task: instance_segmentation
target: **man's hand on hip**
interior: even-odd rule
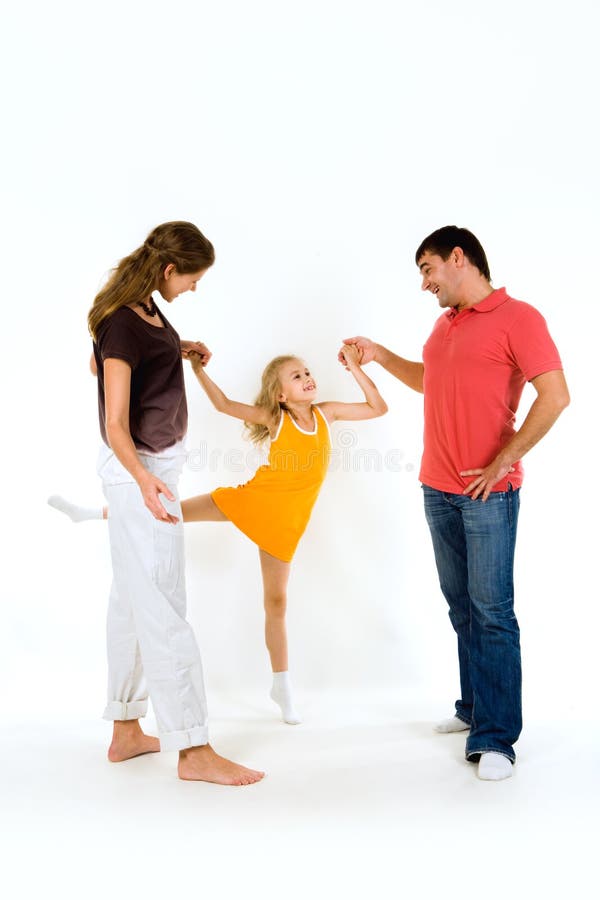
[[[480,495],[483,502],[486,501],[494,486],[508,474],[514,470],[514,467],[503,462],[498,458],[484,468],[476,468],[465,470],[460,472],[461,477],[477,476],[467,485],[462,494],[471,494],[471,499],[476,500]]]

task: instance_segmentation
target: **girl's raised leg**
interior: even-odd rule
[[[288,668],[288,653],[285,617],[287,602],[287,586],[290,570],[290,563],[285,562],[259,549],[264,591],[265,623],[265,639],[271,662],[273,674],[272,698],[281,708],[283,720],[288,724],[299,724],[301,720],[294,706]]]
[[[86,507],[72,503],[60,495],[53,495],[48,498],[48,504],[54,508],[68,516],[74,523],[78,523],[89,520],[107,518],[107,507]]]
[[[204,521],[228,521],[226,516],[219,510],[209,493],[183,500],[181,504],[184,522]],[[108,519],[108,506],[89,508],[71,502],[59,495],[53,495],[47,499],[49,505],[68,516],[73,522],[78,523],[93,519]]]
[[[205,494],[182,500],[181,505],[183,520],[185,522],[210,521],[228,521],[227,517],[221,512],[214,502],[210,494]]]

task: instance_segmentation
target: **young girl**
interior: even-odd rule
[[[270,362],[263,373],[261,389],[254,406],[230,400],[204,371],[205,357],[197,353],[188,354],[196,376],[216,410],[244,421],[252,441],[258,444],[270,441],[269,462],[260,467],[250,481],[237,487],[218,488],[211,493],[184,500],[181,505],[184,522],[203,521],[231,521],[258,546],[264,587],[265,637],[273,672],[272,699],[280,706],[284,722],[297,725],[301,720],[294,706],[288,667],[288,654],[285,618],[290,564],[299,541],[306,527],[328,467],[330,447],[329,424],[337,420],[361,420],[382,416],[388,410],[375,385],[359,366],[359,352],[354,345],[344,345],[340,352],[342,359],[364,394],[365,402],[349,403],[331,401],[316,403],[316,383],[303,361],[295,356],[280,356]],[[50,503],[70,515],[76,522],[101,514],[68,504],[60,498],[51,498]]]

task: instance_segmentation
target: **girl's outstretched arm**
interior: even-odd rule
[[[364,372],[359,364],[359,350],[353,345],[344,345],[340,351],[340,355],[359,386],[363,391],[366,401],[362,403],[348,403],[332,401],[328,401],[318,404],[321,410],[329,422],[337,420],[355,421],[378,417],[386,413],[388,409],[386,402],[381,396],[375,384]]]
[[[202,358],[196,353],[189,353],[189,358],[196,377],[213,405],[218,411],[247,422],[268,425],[272,424],[269,412],[262,407],[238,402],[229,399],[221,389],[208,377],[203,366]]]

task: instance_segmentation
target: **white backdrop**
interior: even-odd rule
[[[413,254],[422,237],[443,224],[465,225],[477,233],[488,253],[495,285],[540,308],[562,353],[573,402],[551,433],[527,458],[517,562],[517,606],[523,633],[526,702],[539,708],[586,710],[596,698],[597,589],[594,578],[594,534],[584,520],[585,503],[595,488],[597,399],[591,376],[598,325],[597,248],[596,3],[521,2],[330,2],[135,2],[106,1],[96,7],[59,0],[12,8],[3,60],[5,97],[2,228],[4,308],[2,321],[5,588],[2,652],[4,714],[102,710],[104,689],[104,613],[110,574],[107,539],[101,522],[75,527],[45,506],[46,495],[58,491],[86,502],[101,501],[95,470],[98,439],[95,384],[87,369],[86,313],[107,269],[141,242],[154,225],[174,218],[194,221],[216,245],[217,261],[194,295],[182,295],[167,312],[183,338],[204,339],[215,355],[209,373],[234,399],[252,401],[265,362],[283,351],[303,355],[316,375],[322,399],[356,399],[359,394],[335,359],[340,341],[350,334],[366,334],[415,359],[439,311],[433,297],[421,294]],[[420,689],[439,699],[440,714],[450,713],[457,688],[454,642],[437,583],[417,478],[421,441],[421,399],[373,365],[368,368],[391,408],[381,421],[336,427],[337,468],[329,476],[295,561],[290,587],[291,666],[300,689]],[[190,617],[201,644],[209,691],[261,699],[268,686],[268,660],[262,644],[261,588],[256,549],[231,525],[190,526],[187,536]],[[243,480],[251,473],[240,423],[215,413],[187,371],[192,457],[181,484],[183,496]]]

